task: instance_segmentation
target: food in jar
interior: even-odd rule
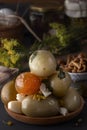
[[[39,36],[39,37],[43,38],[43,36],[45,33],[49,33],[47,32],[51,29],[50,28],[49,24],[53,22],[59,22],[63,23],[64,21],[63,5],[64,4],[60,5],[59,2],[54,3],[56,2],[54,2],[50,3],[52,2],[48,2],[44,3],[40,2],[38,4],[38,2],[35,4],[31,4],[29,10],[29,18],[30,24],[33,29]]]

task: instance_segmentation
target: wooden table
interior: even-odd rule
[[[65,1],[63,0],[45,0],[47,1],[43,0],[0,0],[0,2],[12,3],[17,2],[25,2],[23,3],[28,2],[35,2],[33,3],[41,2],[45,2],[43,3],[50,2],[60,2],[61,3]]]

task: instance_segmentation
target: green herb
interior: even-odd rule
[[[70,42],[71,36],[69,32],[68,34],[68,30],[65,25],[56,23],[54,23],[50,24],[51,27],[56,30],[56,35],[55,33],[56,36],[59,40],[60,45],[64,47],[68,45]]]
[[[27,56],[27,54],[28,56],[27,51],[24,46],[17,41],[18,40],[13,39],[7,40],[9,39],[2,39],[1,37],[0,41],[1,45],[0,50],[0,64],[8,67],[17,67],[21,69],[22,67],[21,68],[21,63],[23,60],[24,59],[28,59]]]
[[[51,36],[51,37],[47,35],[46,35],[42,41],[42,42],[35,41],[35,42],[31,47],[29,51],[30,56],[34,51],[43,49],[48,50],[50,50],[52,53],[57,54],[57,52],[58,52],[60,47],[58,46],[60,46],[59,43],[58,38],[55,36]]]
[[[62,55],[73,52],[80,51],[80,50],[82,47],[83,46],[81,42],[84,36],[87,36],[87,32],[84,27],[80,27],[78,24],[78,26],[72,25],[67,26],[63,24],[57,23],[52,23],[51,22],[50,27],[55,30],[55,34],[54,35],[50,35],[46,34],[43,38],[44,39],[40,42],[36,41],[35,42],[31,47],[29,52],[31,53],[35,51],[36,50],[41,49],[45,49],[50,51],[54,54],[58,56],[58,55]]]

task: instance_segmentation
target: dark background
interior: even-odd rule
[[[87,116],[86,118],[87,114],[87,100],[85,97],[84,101],[85,99],[85,104],[83,109],[81,113],[76,117],[73,119],[69,121],[54,125],[51,125],[51,124],[47,126],[34,125],[22,123],[18,121],[17,121],[9,116],[5,110],[3,105],[0,99],[0,130],[59,130],[57,129],[62,130],[78,130],[76,129],[81,130],[87,130]],[[25,32],[25,43],[26,45],[30,46],[32,44],[32,40],[33,38],[26,30]],[[20,4],[19,13],[20,16],[23,15],[23,14],[25,10],[30,4],[28,3],[23,3],[25,4]],[[16,10],[16,5],[18,4],[10,4],[4,3],[0,3],[0,8],[8,7],[9,8],[13,8],[11,9]],[[13,125],[11,126],[9,126],[2,122],[9,122],[7,121],[12,121],[13,123]],[[82,119],[82,120],[78,125],[77,127],[76,124],[78,119]],[[28,21],[28,11],[25,16],[25,17]],[[27,44],[26,43],[27,40]]]

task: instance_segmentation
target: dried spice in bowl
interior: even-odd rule
[[[64,63],[61,61],[61,63],[59,63],[60,61],[58,61],[58,62],[65,71],[67,71],[73,73],[78,73],[87,72],[87,54],[83,53],[78,53],[80,54],[73,54],[75,55],[72,54],[67,56],[67,60],[64,62],[66,63]],[[62,64],[66,64],[64,65]]]
[[[68,72],[72,80],[72,84],[71,86],[75,87],[79,92],[81,95],[86,96],[87,96],[87,92],[86,94],[87,88],[87,54],[83,53],[78,53],[80,54],[76,54],[67,56],[68,57],[64,60],[65,59],[61,60],[58,60],[58,63],[62,69]]]

